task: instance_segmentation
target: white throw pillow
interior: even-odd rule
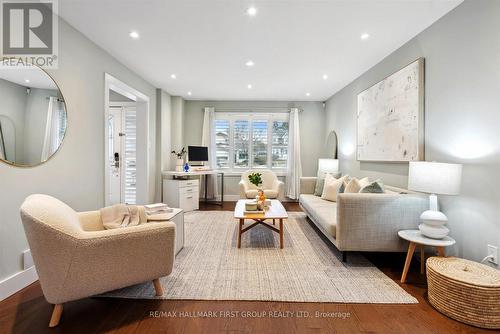
[[[371,182],[368,177],[367,177],[360,179],[359,182],[360,187],[363,188],[371,183]]]
[[[345,193],[357,193],[364,187],[370,183],[368,178],[366,177],[360,180],[354,177],[350,179],[344,190]]]
[[[346,176],[337,179],[332,176],[333,175],[327,174],[325,178],[325,181],[323,191],[321,198],[329,201],[333,201],[336,202],[337,196],[339,192],[339,191],[343,184],[346,177]]]

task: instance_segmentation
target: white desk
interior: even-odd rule
[[[221,198],[220,202],[215,202],[222,207],[224,198],[224,172],[219,170],[195,170],[187,172],[169,171],[163,171],[162,174],[163,177],[171,177],[174,179],[188,179],[191,177],[198,176],[217,175],[221,175],[221,188],[220,190]],[[205,190],[204,197],[206,203],[207,201],[207,193],[208,179],[209,178],[205,177]]]

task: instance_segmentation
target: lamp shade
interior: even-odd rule
[[[431,162],[410,162],[409,167],[409,172],[408,189],[415,191],[433,194],[452,195],[457,195],[460,193],[462,169],[462,164],[455,164]]]
[[[318,172],[323,173],[327,173],[338,172],[339,170],[339,160],[335,159],[319,159],[318,164]]]

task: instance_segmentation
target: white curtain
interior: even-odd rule
[[[291,108],[289,122],[289,134],[288,157],[287,187],[287,197],[298,200],[300,188],[300,178],[302,174],[300,144],[299,112],[299,108]]]
[[[49,102],[48,106],[46,126],[44,140],[41,157],[41,162],[48,160],[48,158],[56,152],[59,147],[60,143],[60,135],[59,137],[61,123],[60,122],[61,113],[63,110],[62,103],[58,101],[58,97],[49,97]]]
[[[208,166],[215,171],[216,167],[215,135],[213,137],[213,130],[215,119],[215,107],[204,107],[204,117],[202,135],[202,146],[208,147],[209,156],[208,157]],[[199,196],[203,197],[205,193],[205,188],[204,190],[205,183],[204,178],[208,176],[208,198],[215,198],[218,196],[217,185],[217,175],[211,175],[207,176],[203,176],[201,182],[201,187],[202,191]]]

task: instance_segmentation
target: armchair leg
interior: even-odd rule
[[[163,294],[163,289],[160,283],[159,279],[154,279],[153,282],[156,293],[156,296],[162,296]]]
[[[49,324],[49,326],[50,328],[55,327],[59,324],[63,309],[63,304],[55,304]]]

